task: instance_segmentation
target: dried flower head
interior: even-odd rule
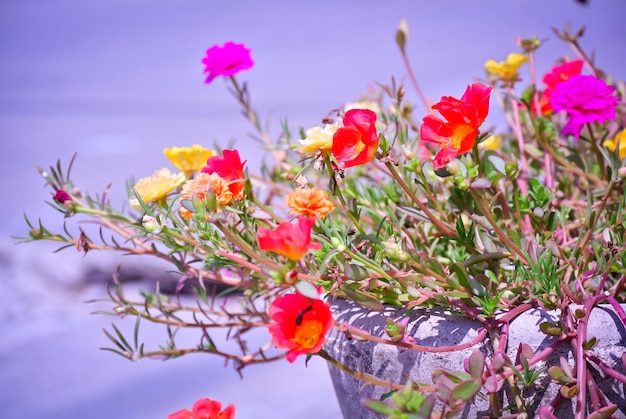
[[[293,213],[314,218],[317,216],[323,218],[335,209],[335,207],[333,202],[329,200],[326,191],[314,187],[312,188],[298,188],[287,196],[287,204]]]
[[[165,198],[168,194],[184,183],[185,179],[185,175],[182,173],[172,174],[168,168],[164,168],[154,172],[151,176],[140,179],[134,186],[133,188],[136,192],[146,204],[151,202],[158,201]],[[136,198],[131,198],[129,202],[131,207],[137,209],[141,209],[141,206]]]

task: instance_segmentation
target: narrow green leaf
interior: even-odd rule
[[[375,297],[357,290],[351,288],[344,285],[343,284],[340,288],[350,299],[371,310],[379,311],[384,308],[382,303]]]

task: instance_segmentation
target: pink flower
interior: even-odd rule
[[[202,398],[195,402],[191,412],[187,409],[183,409],[169,415],[168,415],[167,419],[234,419],[235,415],[235,407],[233,404],[229,404],[222,412],[222,405],[220,402],[206,398]]]
[[[71,201],[72,198],[70,196],[65,190],[59,189],[58,189],[53,197],[54,200],[62,204],[63,204],[68,201]]]
[[[205,66],[204,72],[208,74],[205,83],[210,83],[216,76],[232,76],[243,70],[249,69],[253,67],[254,63],[250,55],[250,50],[243,44],[236,44],[232,42],[227,42],[221,47],[217,45],[213,46],[206,51],[206,57],[201,61]]]
[[[615,117],[615,109],[619,100],[614,94],[615,86],[609,86],[602,80],[590,75],[575,75],[555,86],[551,100],[553,109],[557,112],[564,111],[568,114],[569,119],[562,132],[563,136],[570,134],[578,138],[581,130],[586,123],[597,122],[602,123]]]

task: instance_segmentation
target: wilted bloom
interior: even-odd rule
[[[166,168],[155,171],[151,176],[140,179],[133,187],[136,192],[146,204],[147,203],[160,200],[164,198],[172,191],[181,185],[186,179],[184,173],[173,174]],[[136,198],[131,198],[129,202],[131,206],[136,209],[141,209],[141,206]]]
[[[163,151],[166,157],[180,170],[185,173],[186,176],[190,176],[193,173],[201,170],[205,166],[207,159],[216,153],[197,144],[190,147],[177,147],[167,148]]]
[[[66,204],[64,203],[72,199],[68,193],[64,190],[60,189],[58,189],[55,193],[53,197],[54,200],[62,204]]]
[[[326,191],[314,187],[312,188],[298,188],[287,196],[287,205],[291,208],[292,212],[301,215],[314,218],[318,216],[322,218],[324,217],[334,210],[334,206],[333,202],[329,200]]]
[[[243,169],[246,162],[245,160],[242,164],[238,150],[223,150],[222,156],[213,156],[208,159],[205,166],[201,170],[202,172],[211,174],[215,173],[228,182],[228,186],[235,199],[240,199],[242,195],[242,191],[245,186],[245,177]]]
[[[376,113],[367,109],[350,109],[343,117],[343,127],[337,129],[333,137],[332,148],[332,153],[339,162],[343,163],[344,168],[365,164],[372,160],[376,152],[378,145],[378,136],[375,125],[376,121]]]
[[[440,101],[432,107],[444,117],[445,121],[434,115],[428,115],[423,118],[423,123],[420,129],[420,136],[423,141],[436,143],[441,145],[441,149],[434,158],[433,165],[436,169],[443,167],[454,158],[471,150],[476,141],[479,127],[484,121],[488,113],[491,88],[478,82],[468,86],[461,100],[448,96],[442,97]]]
[[[614,94],[615,86],[609,86],[602,80],[590,75],[575,75],[558,84],[554,90],[552,97],[552,106],[555,111],[564,111],[568,114],[569,119],[562,132],[563,135],[572,135],[578,139],[581,130],[586,123],[597,122],[602,123],[607,120],[615,118],[615,109],[619,100]]]
[[[202,398],[195,402],[191,412],[187,409],[183,409],[172,414],[168,415],[167,419],[234,419],[235,415],[235,407],[233,404],[229,404],[222,412],[222,405],[220,402],[206,398]]]
[[[568,61],[554,67],[542,77],[542,82],[546,84],[546,88],[541,94],[539,101],[540,110],[542,114],[547,115],[551,114],[553,110],[551,102],[553,92],[557,85],[575,75],[581,74],[583,63],[582,58],[577,60]],[[533,112],[537,112],[535,108],[535,104],[533,101],[532,106]]]
[[[604,141],[603,145],[613,151],[617,148],[619,142],[619,155],[620,159],[626,158],[626,128],[618,133],[611,139]]]
[[[188,181],[183,185],[181,193],[181,199],[193,199],[194,196],[203,201],[210,190],[214,193],[218,205],[223,206],[230,204],[233,199],[233,193],[230,191],[228,183],[216,173],[209,174],[207,173],[201,173],[196,177]],[[184,219],[190,219],[192,214],[191,211],[183,206],[181,206],[179,212]]]
[[[274,300],[268,309],[268,315],[276,324],[267,326],[275,346],[281,349],[289,349],[286,358],[289,362],[294,362],[299,355],[319,352],[325,340],[325,335],[333,326],[334,322],[329,304],[321,300],[306,297],[298,293],[283,295]]]
[[[205,83],[210,83],[216,76],[231,76],[235,75],[241,71],[252,68],[254,63],[250,55],[250,50],[243,44],[236,44],[232,42],[227,42],[222,46],[214,45],[206,51],[206,55],[202,62],[205,66],[204,72],[208,74]]]
[[[258,232],[258,243],[261,250],[271,251],[282,255],[293,261],[300,259],[308,250],[317,250],[321,249],[321,244],[311,242],[311,229],[316,220],[306,217],[298,217],[296,224],[285,222],[280,223],[275,230],[270,230],[263,227],[259,227]]]
[[[333,136],[339,127],[337,124],[327,124],[323,127],[315,127],[307,129],[305,139],[299,141],[302,145],[297,149],[300,153],[313,155],[319,153],[324,154],[331,151],[333,142]]]
[[[504,80],[511,80],[515,78],[520,67],[529,60],[526,55],[517,53],[509,53],[506,60],[499,63],[491,59],[485,63],[484,67],[488,74]]]

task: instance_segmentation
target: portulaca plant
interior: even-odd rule
[[[609,303],[625,325],[626,315],[620,305],[626,297],[624,193],[626,145],[624,85],[601,71],[579,46],[580,33],[555,32],[576,53],[571,57],[541,57],[541,40],[520,39],[502,63],[490,59],[467,79],[482,75],[483,81],[450,87],[450,95],[428,103],[408,65],[409,85],[382,82],[369,96],[319,116],[320,125],[293,130],[285,125],[277,138],[271,137],[252,105],[249,86],[241,79],[243,71],[253,71],[251,52],[244,44],[229,42],[209,48],[203,60],[207,84],[223,80],[274,162],[255,174],[247,170],[246,162],[258,157],[255,152],[204,145],[174,146],[164,150],[164,167],[128,186],[128,201],[120,204],[101,200],[83,190],[69,169],[81,159],[39,171],[46,179],[51,204],[68,222],[60,233],[26,219],[30,229],[24,241],[51,240],[86,253],[112,251],[167,260],[180,276],[178,291],[188,284],[196,293],[192,305],[176,295],[145,292],[142,299],[128,298],[117,280],[108,288],[112,314],[137,320],[134,338],[126,337],[116,327],[107,334],[113,345],[107,349],[133,361],[145,358],[174,358],[194,352],[222,357],[239,371],[255,363],[294,362],[317,355],[366,384],[387,386],[391,398],[367,403],[383,416],[394,418],[454,417],[478,395],[494,395],[506,385],[516,402],[501,406],[499,397],[489,397],[493,417],[524,417],[530,411],[522,389],[547,375],[561,386],[560,399],[539,409],[540,418],[550,418],[561,399],[576,398],[576,417],[610,417],[617,409],[594,383],[589,369],[596,368],[623,386],[626,379],[619,371],[621,359],[612,365],[594,355],[595,339],[586,334],[590,313],[601,303]],[[545,371],[535,368],[548,354],[524,347],[523,363],[510,359],[501,345],[473,353],[464,372],[434,372],[434,383],[400,382],[381,383],[378,378],[338,363],[324,348],[325,336],[333,328],[357,341],[373,341],[413,351],[428,349],[408,332],[406,319],[390,320],[383,335],[335,320],[332,304],[337,299],[348,299],[375,313],[387,305],[408,309],[440,307],[482,322],[477,337],[469,347],[487,345],[494,334],[506,343],[506,324],[525,311],[537,308],[559,311],[560,322],[537,325],[542,332],[557,338],[550,348],[571,344],[575,358]],[[175,412],[169,418],[233,418],[236,408],[203,398],[192,409]],[[159,348],[147,348],[136,337],[141,320],[164,325],[164,342]],[[498,132],[484,124],[493,104],[501,105],[509,127]],[[181,348],[175,338],[181,328],[197,332],[197,345]],[[395,37],[406,63],[408,25],[403,21]],[[245,336],[255,329],[267,335],[267,344],[259,347],[248,346]],[[102,229],[98,237],[88,236],[74,222],[95,222]],[[555,63],[551,70],[539,78],[533,64],[541,58]],[[232,346],[214,334],[215,329],[227,329]]]

